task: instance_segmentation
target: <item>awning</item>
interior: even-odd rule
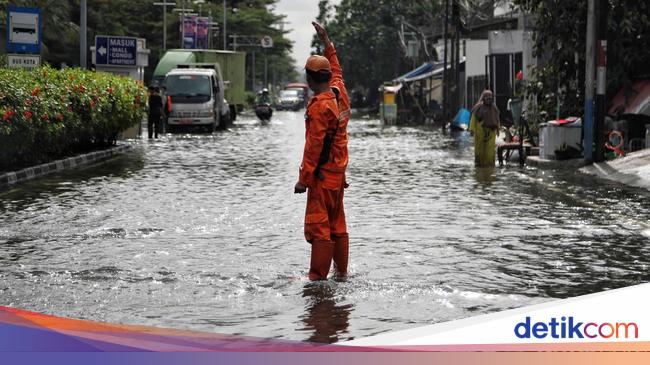
[[[400,83],[401,84],[393,85],[383,86],[383,91],[385,92],[396,93],[401,89],[403,85]]]
[[[650,80],[642,80],[635,83],[632,88],[627,104],[625,102],[625,90],[621,89],[612,100],[612,105],[608,112],[609,115],[616,116],[627,114],[642,114],[650,116]]]
[[[421,65],[415,69],[395,79],[395,81],[404,82],[409,82],[412,78],[420,76],[420,75],[428,73],[435,69],[435,64],[432,62],[426,62]]]
[[[443,72],[444,64],[442,63],[437,63],[429,62],[423,64],[417,68],[393,80],[395,82],[409,83],[412,82],[428,78],[437,77],[441,77]],[[460,63],[461,67],[461,71],[464,71],[465,57],[463,57]],[[447,69],[451,69],[451,65],[449,62],[447,65]]]

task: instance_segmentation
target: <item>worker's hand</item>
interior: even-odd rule
[[[330,44],[331,42],[328,36],[328,34],[324,27],[319,23],[313,20],[312,24],[314,27],[321,42],[322,43],[326,46]]]
[[[294,189],[294,193],[297,194],[301,194],[306,192],[307,188],[307,187],[303,185],[299,182],[298,181],[295,185]]]

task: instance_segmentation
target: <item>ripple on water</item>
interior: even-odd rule
[[[304,277],[310,251],[302,236],[305,197],[292,194],[305,137],[302,113],[278,112],[266,126],[245,115],[226,131],[218,133],[165,135],[160,141],[133,141],[134,151],[104,164],[28,182],[0,195],[0,304],[78,318],[325,342],[335,342],[384,332],[491,312],[648,281],[650,228],[647,224],[650,202],[648,193],[559,171],[538,171],[530,168],[474,169],[470,138],[466,134],[444,135],[429,127],[384,126],[375,119],[353,119],[350,124],[350,163],[346,196],[346,215],[351,236],[351,274],[348,282],[309,283]]]

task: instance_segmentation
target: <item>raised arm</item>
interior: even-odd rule
[[[344,88],[343,71],[338,59],[335,48],[328,35],[327,32],[323,26],[317,22],[312,22],[312,26],[313,25],[321,42],[325,47],[324,56],[329,60],[332,72],[332,77],[330,80],[330,85],[340,89]]]

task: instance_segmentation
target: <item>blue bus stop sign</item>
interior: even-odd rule
[[[133,37],[105,36],[96,36],[95,41],[95,47],[96,65],[134,67],[137,65],[137,38]]]
[[[18,7],[10,5],[7,8],[7,39],[6,41],[8,53],[23,53],[40,54],[42,38],[41,25],[41,12],[39,8],[34,8]]]

